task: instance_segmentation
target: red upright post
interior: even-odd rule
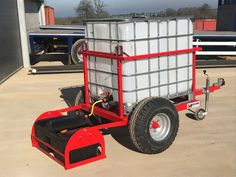
[[[192,88],[193,96],[193,100],[196,100],[196,94],[195,96],[196,86],[196,52],[194,51],[192,56],[193,58],[192,74]]]
[[[119,105],[119,115],[122,119],[124,115],[123,99],[123,87],[122,72],[122,62],[121,60],[117,60],[117,64],[118,80],[118,89]]]
[[[85,103],[88,107],[89,103],[89,97],[88,82],[88,74],[87,59],[87,55],[83,55],[83,62],[84,76],[84,80],[85,94]]]

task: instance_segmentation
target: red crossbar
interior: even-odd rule
[[[218,85],[216,86],[210,86],[209,88],[209,92],[213,92],[220,89],[222,87]],[[203,88],[201,89],[197,89],[195,92],[195,94],[196,96],[204,94],[204,89]]]
[[[189,49],[179,50],[173,51],[163,52],[150,54],[140,55],[135,56],[123,57],[124,62],[125,61],[128,61],[137,60],[150,58],[161,57],[165,56],[176,55],[188,53],[191,53],[202,50],[201,48],[191,48],[193,49]]]
[[[118,56],[115,54],[104,52],[93,51],[87,50],[89,51],[84,51],[78,52],[84,56],[88,56],[99,57],[107,59],[114,59],[124,61],[140,60],[150,58],[160,57],[172,55],[176,55],[180,54],[191,53],[202,50],[202,48],[196,47],[195,48],[187,49],[172,51],[163,52],[148,54],[143,55],[129,56]]]

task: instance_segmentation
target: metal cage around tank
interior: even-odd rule
[[[146,55],[154,53],[163,53],[167,51],[187,50],[192,48],[192,36],[193,36],[191,19],[187,18],[176,18],[170,19],[162,18],[154,19],[118,19],[96,20],[92,20],[87,23],[86,30],[86,40],[88,44],[88,50],[91,50],[101,52],[115,53],[115,49],[116,45],[123,45],[123,53],[125,57],[131,56]],[[124,96],[125,112],[130,113],[136,102],[139,102],[147,96],[145,95],[165,97],[169,99],[186,95],[191,92],[192,76],[192,56],[190,52],[171,55],[165,55],[151,59],[147,58],[142,58],[142,60],[123,60],[123,71],[122,75],[123,79],[123,90]],[[98,96],[99,92],[102,88],[109,89],[113,93],[114,101],[119,102],[118,98],[118,89],[116,81],[115,82],[111,81],[117,75],[116,66],[117,62],[113,59],[107,60],[101,57],[96,57],[96,62],[93,56],[87,58],[88,62],[89,88],[91,93]],[[100,68],[101,64],[110,65],[105,68]],[[101,75],[106,75],[108,79],[101,80],[103,76]],[[140,86],[140,81],[145,79],[145,81]],[[132,66],[127,70],[127,65]],[[139,67],[143,64],[142,69]],[[167,60],[163,58],[167,56]]]
[[[93,51],[85,51],[79,52],[83,55],[84,65],[84,75],[85,97],[85,104],[88,105],[90,104],[90,99],[88,81],[88,57],[90,56],[97,57],[101,57],[109,60],[110,59],[115,59],[117,63],[117,67],[118,87],[118,94],[119,100],[118,104],[119,110],[119,117],[122,118],[124,117],[124,113],[123,94],[122,90],[123,92],[122,86],[123,88],[122,69],[122,61],[125,61],[140,60],[148,58],[150,59],[158,57],[175,55],[182,54],[191,53],[192,55],[193,64],[192,71],[192,86],[191,93],[188,95],[192,95],[192,99],[191,97],[187,102],[181,103],[181,102],[176,105],[177,112],[178,111],[180,111],[188,109],[188,104],[192,102],[196,102],[196,96],[203,94],[203,90],[201,89],[196,89],[196,53],[197,51],[201,51],[201,48],[196,48],[181,50],[172,51],[156,53],[148,54],[144,55],[130,56],[125,56],[120,50],[119,52],[119,47],[122,50],[122,46],[120,46],[118,46],[117,50],[117,54],[101,52]],[[215,90],[220,89],[220,86],[212,87],[214,86],[210,87],[210,91],[212,92]]]

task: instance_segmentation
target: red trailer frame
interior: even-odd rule
[[[196,103],[200,103],[201,101],[196,99],[196,96],[201,95],[205,93],[204,88],[196,89],[196,51],[200,51],[202,48],[194,48],[190,49],[165,52],[142,55],[132,56],[124,56],[121,51],[121,55],[116,54],[93,51],[85,51],[79,52],[83,55],[84,67],[84,75],[85,97],[85,103],[75,106],[59,110],[51,111],[45,113],[38,117],[35,123],[39,121],[39,120],[55,118],[55,117],[62,116],[64,113],[72,111],[81,110],[81,109],[85,111],[90,112],[92,106],[89,101],[88,76],[88,71],[87,60],[89,56],[106,58],[107,59],[113,59],[117,61],[118,85],[119,107],[119,114],[106,110],[102,108],[95,107],[94,114],[103,118],[111,121],[111,123],[103,124],[97,126],[91,127],[86,127],[79,130],[71,137],[66,146],[64,154],[60,152],[47,143],[46,143],[35,136],[35,124],[32,129],[32,145],[40,150],[48,156],[60,164],[66,169],[68,169],[88,163],[94,161],[105,158],[105,148],[103,136],[99,130],[129,125],[128,124],[128,117],[124,115],[123,102],[123,95],[122,90],[123,86],[122,75],[122,61],[142,60],[148,58],[153,58],[165,56],[176,55],[190,53],[192,53],[193,64],[192,75],[193,80],[192,85],[192,89],[193,99],[190,101],[181,102],[176,105],[176,110],[179,111],[190,109],[189,105]],[[76,149],[84,147],[96,143],[96,142],[101,144],[101,155],[85,160],[75,163],[71,164],[69,160],[69,152]],[[64,163],[63,163],[52,155],[39,147],[39,143],[41,143],[59,154],[66,159]],[[213,92],[216,90],[220,89],[221,85],[216,85],[211,87],[210,85],[209,92]]]

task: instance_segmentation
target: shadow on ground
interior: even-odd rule
[[[59,88],[60,92],[61,92],[61,96],[59,97],[63,98],[66,103],[69,107],[72,106],[74,106],[76,101],[76,99],[82,87],[82,85],[75,85],[77,86],[72,86],[63,88]]]
[[[130,150],[137,152],[139,152],[135,147],[132,142],[130,137],[128,128],[127,126],[125,127],[120,127],[112,129],[111,129],[110,133],[111,135],[114,139],[115,140],[121,145],[129,149]]]
[[[186,113],[185,115],[189,118],[196,121],[196,119],[194,113]]]

